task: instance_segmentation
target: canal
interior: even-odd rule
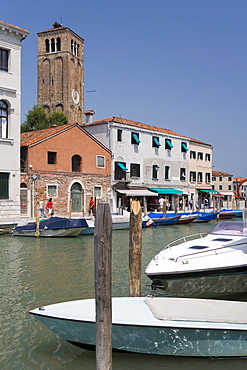
[[[51,332],[27,312],[31,309],[40,306],[58,302],[94,297],[94,236],[81,236],[74,238],[41,239],[21,237],[13,237],[9,235],[0,235],[0,281],[1,285],[0,308],[0,325],[1,329],[0,340],[0,369],[22,370],[33,369],[95,369],[95,352],[83,350],[67,343]],[[113,353],[113,369],[199,369],[231,369],[235,367],[242,369],[247,368],[247,359],[224,359],[218,360],[181,358],[131,354]],[[210,223],[152,227],[143,230],[142,285],[142,292],[144,296],[150,293],[150,280],[145,276],[144,271],[146,266],[154,255],[167,243],[182,236],[199,232],[211,231],[218,221],[211,221]],[[128,230],[113,231],[113,284],[112,288],[114,297],[129,295],[128,270],[129,234]],[[163,295],[157,291],[152,293],[156,295]]]

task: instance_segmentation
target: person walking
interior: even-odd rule
[[[50,198],[46,205],[46,209],[48,213],[49,218],[50,217],[54,214],[53,209],[53,205],[52,198]]]
[[[89,216],[94,214],[94,205],[95,205],[93,197],[91,197],[89,204]]]
[[[159,200],[160,211],[163,212],[164,204],[164,198],[162,197],[160,197]]]

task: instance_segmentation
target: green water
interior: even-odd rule
[[[41,239],[9,236],[4,234],[0,239],[0,280],[1,284],[0,307],[0,369],[86,369],[95,369],[95,352],[85,351],[66,343],[37,321],[28,312],[31,308],[58,302],[94,297],[94,241],[93,236],[81,236],[74,238]],[[227,359],[221,360],[178,358],[172,358],[159,356],[113,353],[113,369],[199,369],[231,369],[235,366],[244,370],[247,366],[247,359]],[[178,225],[143,229],[142,286],[142,292],[144,296],[150,293],[150,280],[145,276],[144,271],[146,266],[154,255],[167,243],[182,236],[199,232],[209,231],[217,224],[217,220],[206,224],[200,224]],[[113,296],[129,296],[128,272],[129,234],[127,230],[113,232],[113,265],[112,269],[113,281]]]

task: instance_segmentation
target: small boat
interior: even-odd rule
[[[247,229],[244,222],[224,221],[219,224],[208,234],[196,234],[183,237],[165,246],[151,261],[146,268],[145,273],[153,281],[152,285],[153,289],[160,288],[165,290],[167,294],[178,297],[215,298],[227,298],[238,295],[247,293]]]
[[[123,297],[121,298],[112,298],[112,346],[113,350],[155,355],[201,357],[213,357],[217,358],[232,357],[247,357],[247,302],[242,302],[162,297]],[[42,323],[67,342],[85,349],[96,349],[95,299],[81,300],[59,303],[37,308],[28,312],[33,315]]]
[[[78,236],[82,231],[88,227],[85,219],[74,219],[58,217],[50,217],[50,218],[39,221],[39,228],[37,229],[36,223],[28,224],[17,225],[12,231],[13,236],[20,236],[53,237]]]
[[[159,213],[153,213],[151,214],[157,216],[155,217],[150,217],[152,216],[148,215],[148,221],[145,217],[142,222],[142,227],[145,228],[152,225],[155,226],[157,226],[162,225],[160,226],[168,225],[172,225],[177,223],[181,216],[179,215],[171,217],[163,217],[162,218],[163,214],[160,214],[161,216],[159,217]]]
[[[218,218],[221,219],[230,219],[234,217],[237,217],[239,215],[239,211],[230,210],[222,209],[219,213]]]
[[[191,214],[195,213],[199,216],[192,222],[208,222],[216,218],[219,213],[220,212],[194,212]]]
[[[174,213],[169,213],[171,212],[167,213],[166,214],[167,217],[171,217],[180,216],[180,218],[177,222],[177,224],[186,224],[192,222],[198,218],[198,214],[196,213],[178,213],[177,215]],[[162,213],[149,213],[148,216],[152,218],[153,217],[156,215],[156,217],[162,217]]]
[[[113,216],[112,217],[112,229],[114,230],[118,230],[129,229],[130,221],[129,222],[129,217],[125,217],[120,215],[115,215]],[[92,235],[94,234],[95,220],[92,218],[86,218],[86,222],[88,226],[86,229],[82,230],[81,235]]]

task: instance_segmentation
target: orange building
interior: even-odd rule
[[[39,208],[43,208],[48,199],[52,198],[56,215],[65,216],[71,215],[78,216],[87,215],[89,200],[92,197],[106,201],[110,201],[111,195],[110,178],[111,174],[111,152],[101,143],[77,124],[70,124],[61,126],[54,126],[48,129],[28,132],[21,134],[21,214],[24,216],[35,216],[36,203],[40,201]]]

